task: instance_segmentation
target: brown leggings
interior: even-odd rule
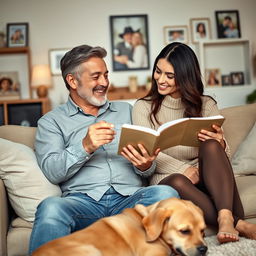
[[[195,185],[185,176],[182,174],[172,174],[162,180],[159,184],[169,185],[176,189],[182,199],[189,200],[193,202],[203,210],[205,219],[207,225],[217,226],[218,212],[222,209],[228,209],[233,213],[234,221],[234,226],[236,226],[238,220],[244,218],[244,212],[234,177],[231,165],[227,156],[220,144],[215,140],[207,140],[201,144],[199,151],[199,183]]]

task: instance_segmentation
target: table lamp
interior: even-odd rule
[[[51,87],[51,76],[50,72],[49,65],[35,65],[33,66],[32,75],[32,83],[31,81],[32,88],[36,88],[37,94],[39,98],[43,98],[47,96],[48,94],[48,88]]]

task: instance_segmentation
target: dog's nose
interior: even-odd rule
[[[205,253],[206,253],[208,248],[206,247],[208,246],[201,245],[197,247],[198,252],[199,250],[200,255],[205,255]]]

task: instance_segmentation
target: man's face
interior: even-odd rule
[[[132,35],[134,34],[130,33],[127,33],[123,35],[123,39],[127,42],[131,44],[132,40]]]
[[[109,84],[108,75],[108,71],[104,60],[100,58],[96,57],[92,57],[87,61],[82,64],[82,72],[81,76],[79,80],[77,80],[78,84],[76,91],[79,97],[83,99],[87,103],[85,104],[96,106],[100,106],[104,105],[107,99],[106,95],[108,88]]]

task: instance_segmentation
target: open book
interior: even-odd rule
[[[222,125],[225,119],[222,115],[215,116],[206,117],[190,118],[183,118],[171,121],[163,124],[156,130],[151,129],[146,127],[128,124],[123,124],[119,141],[118,154],[122,151],[122,148],[130,144],[138,149],[137,144],[142,144],[147,150],[150,155],[158,148],[162,150],[171,147],[179,145],[198,147],[200,145],[200,141],[198,139],[198,133],[203,129],[210,131],[215,131],[212,127],[213,124],[220,126]]]

